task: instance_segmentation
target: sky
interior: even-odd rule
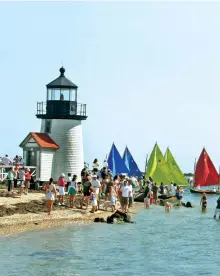
[[[63,65],[66,70],[65,76],[78,85],[78,102],[87,104],[88,119],[83,124],[84,150],[85,160],[91,164],[96,157],[102,162],[114,142],[121,155],[127,145],[141,170],[144,170],[146,155],[150,154],[156,141],[164,153],[168,145],[178,164],[184,172],[192,172],[195,160],[205,146],[216,167],[220,166],[220,129],[219,125],[220,111],[220,3],[176,3],[172,2],[162,3],[87,3],[83,3],[0,3],[0,17],[1,41],[0,46],[1,118],[0,157],[7,153],[12,157],[23,152],[18,146],[30,131],[40,131],[41,120],[36,118],[37,101],[46,101],[46,85],[59,76],[59,68]]]

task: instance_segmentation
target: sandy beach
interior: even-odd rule
[[[91,207],[88,208],[88,210],[69,207],[68,197],[66,197],[65,206],[54,205],[52,214],[49,216],[46,211],[45,200],[44,201],[45,195],[40,192],[31,192],[27,195],[21,195],[23,196],[16,195],[13,197],[9,196],[6,190],[0,190],[0,235],[9,235],[23,232],[27,231],[31,231],[55,227],[64,227],[72,223],[89,223],[93,221],[94,217],[100,216],[105,218],[112,214],[111,210],[106,211],[101,209],[94,214],[90,213]],[[136,207],[132,207],[131,214],[135,211]]]

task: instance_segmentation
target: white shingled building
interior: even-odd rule
[[[48,181],[48,177],[53,177],[56,181],[63,172],[67,176],[68,173],[79,175],[77,176],[80,181],[80,173],[84,166],[83,140],[81,120],[87,120],[86,111],[86,104],[79,104],[77,101],[77,89],[79,88],[64,76],[65,70],[62,66],[60,69],[60,76],[56,79],[47,85],[47,94],[46,103],[42,102],[37,102],[37,118],[41,119],[41,128],[40,133],[29,133],[20,145],[23,148],[25,164],[27,166],[38,166],[37,177],[41,181]]]

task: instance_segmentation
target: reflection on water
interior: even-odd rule
[[[26,276],[35,275],[71,276],[76,275],[86,276],[101,275],[162,275],[219,275],[219,244],[218,235],[220,231],[220,222],[212,219],[216,203],[217,196],[208,196],[208,209],[206,213],[201,213],[199,204],[200,196],[189,194],[185,196],[185,201],[189,199],[194,203],[195,208],[180,208],[172,209],[170,213],[165,213],[163,207],[157,206],[148,210],[142,209],[135,217],[136,224],[120,224],[116,225],[98,224],[92,224],[81,226],[72,226],[62,229],[51,229],[43,231],[29,232],[13,237],[0,239],[0,257],[1,275],[7,276],[20,275]]]

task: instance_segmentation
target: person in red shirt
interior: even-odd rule
[[[65,190],[66,182],[65,178],[65,174],[61,174],[61,175],[57,183],[59,192],[58,201],[59,201],[58,205],[64,205],[64,200]]]
[[[24,193],[27,195],[28,194],[28,190],[30,187],[31,176],[32,176],[30,172],[30,170],[31,169],[27,168],[25,174],[25,189]]]

